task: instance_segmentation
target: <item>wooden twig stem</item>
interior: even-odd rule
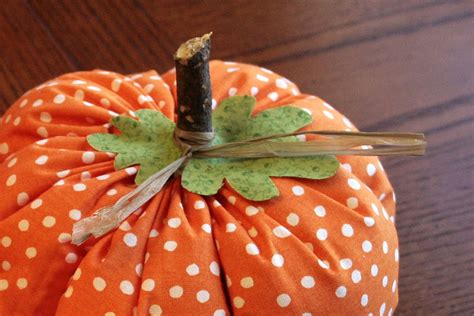
[[[177,110],[178,116],[177,127],[182,130],[190,132],[212,132],[212,97],[211,84],[209,70],[210,42],[211,33],[191,39],[182,44],[178,49],[174,56],[176,68],[177,92],[178,105]]]

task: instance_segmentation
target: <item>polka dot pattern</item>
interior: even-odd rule
[[[376,157],[340,157],[341,167],[333,178],[325,180],[304,180],[296,178],[273,178],[281,196],[273,200],[261,202],[246,201],[227,184],[214,197],[202,197],[182,189],[177,179],[170,180],[163,191],[121,223],[120,227],[106,236],[76,247],[70,245],[72,224],[104,206],[109,205],[133,189],[133,178],[140,168],[132,166],[116,172],[112,167],[115,154],[97,152],[85,143],[85,137],[93,133],[114,132],[109,123],[111,117],[124,114],[134,117],[139,108],[154,109],[173,119],[176,93],[175,74],[172,70],[161,77],[154,72],[125,76],[111,72],[93,71],[65,75],[22,97],[7,113],[0,125],[0,311],[16,311],[12,302],[22,300],[23,314],[30,314],[40,309],[47,314],[73,315],[86,298],[97,315],[159,315],[174,312],[184,315],[244,315],[253,314],[330,315],[336,305],[343,315],[379,314],[382,306],[385,315],[396,308],[399,252],[393,220],[395,196]],[[318,98],[302,94],[292,82],[266,69],[242,64],[211,62],[213,86],[213,109],[228,95],[253,95],[257,101],[256,112],[290,103],[310,113],[315,121],[308,129],[356,130],[352,123],[328,104]],[[39,291],[57,299],[54,304],[44,305],[29,299],[34,291]]]

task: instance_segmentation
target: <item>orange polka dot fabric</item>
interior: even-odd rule
[[[80,246],[70,244],[72,225],[101,207],[112,204],[135,187],[134,176],[139,166],[114,171],[114,154],[94,151],[87,143],[86,136],[92,133],[119,133],[108,124],[111,118],[118,115],[134,116],[134,111],[144,108],[160,111],[175,120],[176,93],[175,74],[172,69],[161,77],[154,71],[128,76],[105,71],[92,71],[67,74],[34,88],[19,99],[1,118],[0,131],[0,315],[313,315],[391,315],[397,306],[398,244],[394,222],[395,196],[378,159],[373,157],[340,156],[341,166],[335,177],[323,180],[288,178],[272,178],[280,191],[279,197],[263,202],[246,201],[227,184],[214,196],[200,196],[181,188],[179,175],[172,179],[159,194],[133,214],[114,231],[99,239],[93,239]],[[319,98],[301,93],[292,82],[268,70],[250,65],[218,61],[211,61],[213,108],[223,99],[233,95],[253,95],[257,100],[256,113],[265,109],[291,104],[312,113],[313,123],[305,129],[356,130],[349,120]]]

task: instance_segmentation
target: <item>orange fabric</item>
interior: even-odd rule
[[[79,247],[69,244],[72,224],[103,206],[111,204],[135,187],[133,180],[136,168],[114,171],[112,154],[96,152],[87,144],[85,136],[91,133],[112,131],[108,123],[111,117],[120,114],[134,115],[133,111],[142,108],[157,109],[174,119],[175,95],[174,72],[170,71],[161,77],[154,71],[128,76],[102,71],[91,71],[63,75],[26,93],[2,117],[0,131],[0,315],[246,315],[344,315],[391,314],[397,305],[398,245],[394,223],[395,196],[379,161],[373,157],[339,157],[342,165],[336,176],[325,180],[304,180],[292,178],[274,178],[281,196],[265,202],[251,202],[242,198],[226,184],[216,196],[204,197],[185,191],[176,177],[149,203],[131,216],[115,231],[98,240],[91,240]],[[255,94],[258,111],[291,103],[312,112],[314,121],[310,129],[356,130],[349,121],[321,99],[300,93],[294,84],[270,71],[251,65],[214,61],[210,64],[215,103],[231,95]]]

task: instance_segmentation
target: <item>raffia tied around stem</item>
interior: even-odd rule
[[[211,132],[193,132],[185,131],[175,128],[175,141],[182,150],[182,156],[152,176],[134,190],[121,198],[113,205],[99,209],[93,215],[75,223],[73,227],[72,243],[78,245],[86,241],[90,236],[101,237],[117,227],[122,221],[148,201],[162,189],[170,177],[182,167],[190,157],[254,159],[266,157],[296,157],[326,155],[362,155],[366,156],[381,155],[424,155],[426,144],[423,134],[409,133],[375,133],[324,131],[307,131],[284,134],[279,134],[213,146],[208,145],[215,135]],[[319,135],[321,138],[304,142],[281,142],[275,140],[290,136],[307,135]]]

